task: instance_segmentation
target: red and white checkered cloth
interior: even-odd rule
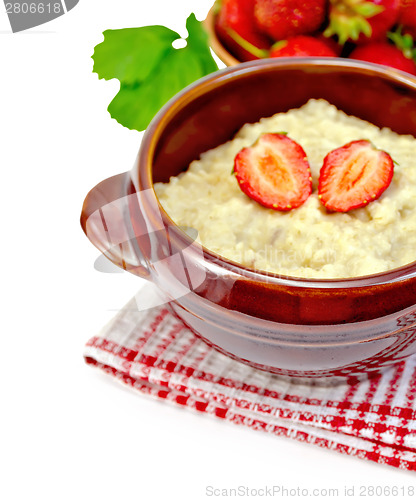
[[[416,471],[416,355],[386,371],[382,376],[351,385],[343,384],[332,387],[295,384],[285,379],[247,366],[220,353],[195,336],[171,311],[166,305],[143,311],[137,309],[136,297],[126,305],[102,331],[88,342],[85,351],[86,363],[96,366],[143,393],[162,399],[254,429],[311,443],[343,453],[404,469]]]

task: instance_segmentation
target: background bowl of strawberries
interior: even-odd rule
[[[416,0],[217,0],[208,15],[205,23],[213,50],[224,63],[230,66],[243,62],[262,58],[295,57],[342,57],[389,66],[416,76]]]

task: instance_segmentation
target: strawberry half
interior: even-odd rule
[[[310,196],[312,189],[311,174],[309,164],[304,151],[300,145],[282,133],[268,133],[260,136],[254,145],[243,149],[236,155],[234,165],[234,172],[240,188],[247,196],[264,206],[275,210],[286,211],[299,207]]]
[[[388,153],[377,149],[367,140],[356,140],[332,151],[325,157],[323,165],[321,169],[318,188],[319,198],[326,208],[331,211],[344,212],[364,206],[380,197],[389,185],[392,179],[394,167],[392,159]]]

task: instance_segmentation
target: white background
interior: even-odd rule
[[[0,496],[5,499],[162,499],[166,498],[205,499],[205,487],[230,488],[245,485],[254,488],[276,485],[294,488],[338,488],[342,499],[344,486],[355,486],[356,496],[359,485],[415,485],[414,474],[348,457],[283,438],[270,436],[151,400],[124,387],[83,363],[83,344],[142,286],[139,279],[127,274],[102,274],[92,266],[99,254],[82,233],[78,220],[85,193],[101,180],[131,168],[142,136],[119,125],[105,111],[119,84],[100,80],[92,71],[91,55],[105,29],[154,24],[162,24],[184,34],[186,17],[193,11],[203,20],[212,1],[81,0],[78,6],[61,18],[21,34],[12,34],[4,9],[0,6],[0,96],[1,234],[3,307],[1,367],[2,397],[0,449],[6,461],[0,483]]]

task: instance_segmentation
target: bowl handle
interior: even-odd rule
[[[141,277],[149,278],[149,271],[146,262],[137,244],[137,240],[130,224],[129,207],[129,198],[136,195],[129,172],[125,172],[102,181],[89,192],[85,198],[81,214],[81,226],[89,240],[112,262],[121,268]]]

